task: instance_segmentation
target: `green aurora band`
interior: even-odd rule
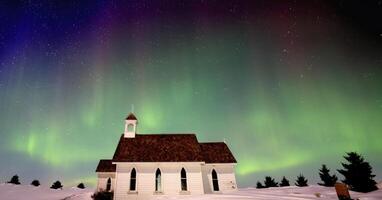
[[[90,34],[69,36],[65,39],[79,41],[56,47],[57,55],[47,59],[45,51],[37,51],[27,47],[17,52],[10,51],[2,62],[0,74],[0,95],[1,159],[10,161],[1,165],[1,177],[8,177],[16,173],[28,178],[29,171],[22,164],[45,169],[45,180],[63,179],[70,183],[81,181],[94,184],[95,178],[94,170],[99,159],[112,157],[124,125],[123,119],[131,110],[132,103],[139,122],[138,133],[196,133],[199,141],[227,141],[237,160],[237,176],[240,186],[253,185],[267,174],[278,178],[286,174],[292,181],[301,171],[314,181],[318,179],[317,171],[320,165],[326,163],[333,170],[338,168],[346,151],[358,151],[370,160],[378,179],[382,172],[382,99],[381,62],[365,58],[352,58],[358,51],[370,51],[370,48],[344,50],[343,38],[333,36],[335,43],[308,31],[311,37],[295,40],[293,46],[284,41],[291,39],[283,37],[284,27],[277,30],[268,30],[260,25],[255,28],[251,25],[230,23],[223,28],[214,24],[198,24],[183,31],[175,29],[157,31],[163,24],[132,28],[138,34],[133,38],[129,36],[130,31],[117,23],[106,26],[105,30]],[[101,19],[93,24],[104,24]],[[269,24],[282,24],[271,20]],[[330,35],[335,35],[335,31],[328,31]],[[344,24],[343,33],[348,31]],[[310,27],[299,27],[304,30]]]

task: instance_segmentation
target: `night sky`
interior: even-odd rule
[[[339,168],[345,152],[356,151],[364,155],[373,167],[378,182],[382,177],[382,1],[304,1],[224,1],[220,0],[160,1],[24,1],[10,0],[0,2],[0,182],[6,182],[13,174],[19,174],[22,183],[28,184],[34,179],[39,179],[44,185],[60,179],[66,187],[82,181],[88,184],[96,181],[95,168],[100,158],[111,158],[124,128],[124,119],[131,110],[132,103],[139,122],[138,133],[196,133],[199,141],[226,141],[238,161],[236,169],[239,187],[252,186],[267,174],[279,180],[284,175],[292,181],[302,172],[313,185],[319,180],[318,169],[321,164],[327,164],[332,171]]]

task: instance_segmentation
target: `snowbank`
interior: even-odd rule
[[[24,199],[33,200],[64,200],[62,199],[69,200],[91,200],[91,195],[94,191],[91,189],[66,188],[62,189],[55,190],[50,188],[46,186],[42,186],[36,187],[29,185],[22,185],[4,184],[0,184],[0,200],[26,200]]]
[[[309,200],[313,199],[318,200],[337,200],[337,197],[334,188],[318,186],[301,187],[291,186],[290,187],[270,188],[261,189],[249,188],[244,188],[232,193],[199,195],[192,196],[188,195],[172,196],[161,195],[148,197],[144,199],[153,199],[160,200],[169,199],[173,200],[177,199],[184,200]],[[54,190],[44,186],[36,187],[26,185],[22,185],[0,184],[0,200],[26,200],[24,199],[33,200],[91,200],[91,196],[94,190],[90,189],[65,188],[62,190]],[[382,199],[382,190],[380,190],[364,194],[362,193],[350,192],[353,199],[359,198],[361,200],[373,200]]]

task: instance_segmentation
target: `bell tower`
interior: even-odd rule
[[[124,137],[127,138],[135,138],[136,131],[137,127],[137,119],[133,113],[130,113],[125,119],[125,126]]]

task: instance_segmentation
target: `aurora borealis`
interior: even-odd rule
[[[138,133],[196,133],[199,141],[227,141],[238,162],[236,170],[239,186],[252,186],[266,175],[274,176],[278,180],[284,175],[292,181],[301,171],[313,185],[318,178],[318,168],[325,163],[332,170],[339,168],[345,152],[356,151],[364,155],[373,167],[378,182],[382,174],[382,41],[382,3],[378,1],[277,1],[58,1],[10,1],[0,2],[0,181],[4,182],[15,174],[19,174],[22,182],[27,183],[36,178],[48,184],[57,179],[68,185],[79,182],[94,183],[96,176],[94,171],[99,159],[112,157],[124,125],[124,118],[131,110],[132,103],[139,122]]]

